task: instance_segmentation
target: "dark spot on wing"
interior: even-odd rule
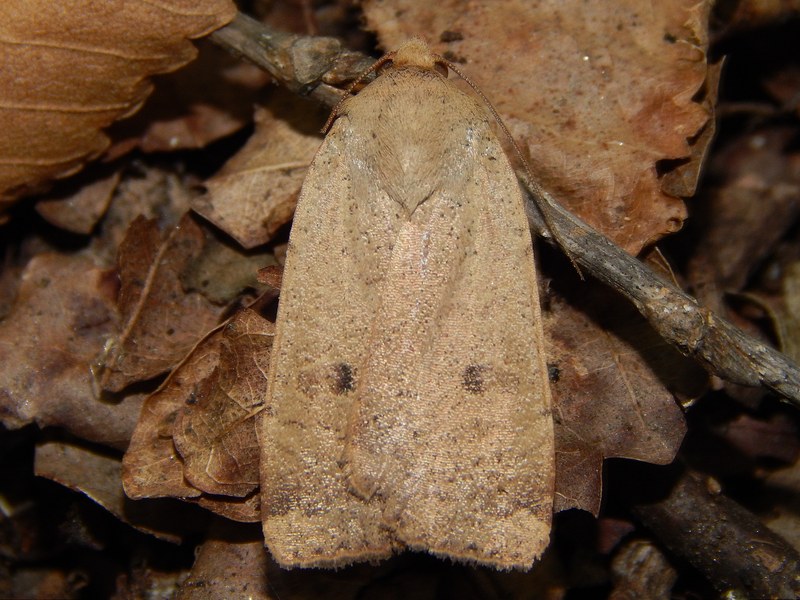
[[[469,365],[464,370],[462,376],[462,387],[468,392],[476,394],[484,392],[486,384],[485,379],[485,373],[488,369],[488,367],[481,365]]]
[[[341,395],[353,390],[355,386],[354,372],[352,367],[346,363],[339,363],[333,366],[333,383],[332,383],[334,394]]]
[[[462,41],[464,38],[462,33],[457,31],[445,30],[440,35],[440,41],[446,43],[458,41]]]
[[[297,389],[309,398],[313,398],[333,394],[338,396],[346,394],[355,389],[356,369],[345,362],[323,364],[317,363],[301,370],[297,375]]]
[[[549,379],[551,383],[557,383],[560,379],[560,368],[555,364],[547,364]]]

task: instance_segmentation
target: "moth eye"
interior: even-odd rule
[[[485,375],[490,368],[484,365],[469,365],[464,370],[462,374],[462,387],[468,392],[475,394],[481,393],[485,391],[486,385]]]
[[[333,379],[332,384],[333,392],[338,395],[341,395],[353,390],[355,387],[354,369],[348,363],[339,363],[333,366]]]

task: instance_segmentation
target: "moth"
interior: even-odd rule
[[[554,450],[552,416],[532,242],[518,181],[495,135],[486,106],[456,87],[438,69],[444,62],[420,40],[412,40],[395,52],[377,79],[343,103],[305,178],[293,223],[283,280],[265,404],[260,427],[263,531],[273,557],[284,567],[326,567],[384,558],[404,549],[422,550],[454,560],[527,570],[549,544],[554,484]]]

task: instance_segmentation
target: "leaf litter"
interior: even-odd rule
[[[31,423],[65,430],[80,439],[127,451],[122,462],[112,452],[96,483],[59,474],[54,456],[92,460],[80,444],[40,445],[38,472],[91,495],[93,486],[121,482],[131,498],[178,497],[238,521],[258,521],[256,443],[252,417],[263,397],[271,322],[256,311],[238,308],[255,298],[255,264],[280,263],[271,251],[280,249],[302,178],[320,138],[313,132],[323,112],[271,91],[255,114],[255,133],[215,176],[196,179],[208,191],[199,195],[190,179],[136,163],[120,151],[93,191],[83,184],[68,201],[42,198],[37,209],[53,224],[86,237],[86,250],[41,253],[24,265],[15,300],[0,327],[0,404],[6,428]],[[546,189],[633,254],[680,228],[688,210],[679,197],[693,188],[711,136],[702,136],[713,116],[715,92],[707,56],[708,3],[671,2],[654,7],[630,0],[609,6],[503,0],[489,10],[475,3],[364,0],[362,5],[368,26],[387,50],[419,31],[430,31],[433,46],[460,66],[495,103]],[[603,458],[624,457],[659,464],[670,462],[686,430],[676,398],[694,397],[704,384],[694,367],[666,348],[608,293],[576,293],[575,284],[553,284],[545,308],[551,381],[556,396],[559,509],[579,508],[602,515]],[[720,290],[743,289],[789,234],[796,215],[791,204],[776,217],[780,230],[763,219],[755,236],[749,219],[734,236],[752,241],[752,249],[720,261],[721,252],[737,251],[724,220],[734,209],[718,204],[708,216],[719,240],[698,254]],[[768,197],[784,203],[796,153],[778,141],[786,134],[760,131],[769,159],[737,182],[744,207]],[[95,124],[82,123],[86,135],[70,161],[45,170],[14,171],[8,180],[9,198],[80,166],[106,144]],[[355,590],[370,589],[377,577],[408,582],[427,568],[431,576],[419,585],[444,582],[456,589],[451,570],[413,555],[364,576],[344,572]],[[549,582],[539,587],[558,597],[578,580],[555,575],[548,557],[532,574],[508,576],[471,570],[479,589],[531,589],[538,576]],[[284,575],[258,557],[258,538],[226,540],[224,519],[207,540],[208,556],[242,553],[279,588]],[[192,146],[193,124],[185,118],[146,139],[120,136],[121,146],[168,150],[171,138],[185,140],[174,146]],[[188,204],[243,246],[214,266],[202,258],[214,244],[210,225],[183,214]],[[241,127],[244,120],[208,111],[202,118],[199,147]],[[237,275],[205,293],[203,273],[223,273],[236,260],[253,264],[253,279]],[[769,79],[775,94],[785,102],[794,86],[788,76]],[[729,153],[719,158],[718,173],[741,174],[744,169]],[[689,164],[694,171],[677,187],[662,171]],[[739,417],[738,441],[751,439],[760,429]],[[190,582],[206,580],[201,560],[179,596],[192,597]],[[562,521],[589,536],[592,529],[578,526],[573,512],[563,513]],[[214,28],[231,17],[225,10],[209,9]],[[792,462],[792,456],[773,453],[769,460]],[[47,143],[62,151],[64,142],[54,135]],[[717,290],[713,303],[725,307],[725,295]],[[668,577],[669,564],[648,575]],[[309,575],[303,585],[326,585]],[[766,234],[774,240],[769,246],[757,243]],[[792,518],[781,513],[781,528]],[[140,102],[143,91],[124,110]]]

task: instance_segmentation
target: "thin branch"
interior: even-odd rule
[[[800,368],[788,357],[744,332],[699,304],[696,299],[658,276],[645,265],[561,206],[537,184],[533,183],[529,186],[534,197],[535,209],[548,211],[548,222],[558,233],[559,243],[567,253],[597,279],[617,290],[628,298],[661,336],[685,354],[697,360],[708,370],[724,379],[737,384],[756,387],[762,385],[800,406]],[[552,237],[539,219],[531,218],[532,227],[543,237]]]
[[[335,86],[353,80],[370,67],[375,59],[345,49],[337,38],[296,35],[273,29],[239,12],[237,17],[227,26],[214,32],[210,37],[213,42],[239,57],[244,58],[268,72],[281,84],[294,92],[314,99],[329,107],[335,106],[343,96],[343,92]]]
[[[664,339],[701,363],[707,370],[728,381],[749,386],[764,386],[800,406],[800,368],[786,356],[745,333],[700,305],[694,298],[659,277],[643,264],[561,206],[535,182],[524,182],[534,198],[529,211],[532,228],[545,238],[556,239],[567,254],[590,274],[628,297]],[[210,36],[214,42],[262,67],[288,88],[332,107],[341,99],[343,93],[333,86],[355,79],[373,64],[375,59],[345,50],[337,39],[296,35],[274,30],[240,13],[232,23]]]
[[[800,555],[787,541],[763,525],[757,517],[718,491],[698,473],[685,472],[680,477],[667,496],[651,503],[639,503],[632,507],[633,514],[671,551],[687,560],[706,577],[719,592],[731,598],[796,598],[800,592]]]

